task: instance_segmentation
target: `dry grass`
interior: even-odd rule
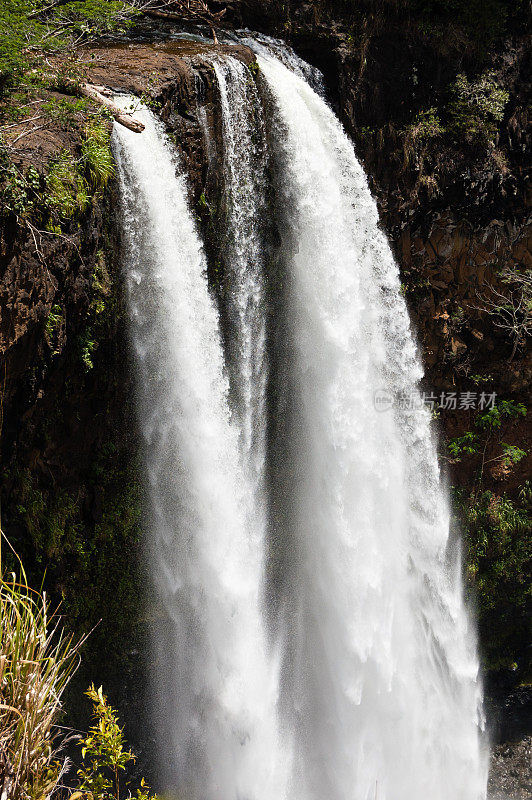
[[[76,644],[62,632],[57,615],[50,616],[49,604],[45,595],[34,591],[28,587],[24,570],[20,564],[21,579],[17,581],[14,573],[0,579],[0,800],[47,800],[56,788],[64,768],[64,759],[60,758],[55,726],[61,711],[61,697],[77,666],[80,642]]]

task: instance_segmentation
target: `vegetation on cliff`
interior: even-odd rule
[[[53,796],[71,800],[120,800],[121,775],[135,758],[132,752],[126,749],[123,729],[119,726],[116,713],[101,690],[91,686],[87,694],[93,705],[94,725],[80,742],[81,758],[76,780],[72,774],[71,763],[64,751],[66,744],[80,737],[59,725],[62,715],[62,697],[78,665],[82,641],[76,642],[64,632],[57,612],[52,614],[47,596],[29,588],[21,561],[17,559],[19,580],[13,572],[0,577],[0,796],[15,800],[47,800]],[[142,778],[135,794],[136,800],[155,800]],[[68,792],[64,786],[75,784]]]

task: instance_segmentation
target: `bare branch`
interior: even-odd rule
[[[493,325],[509,334],[513,344],[510,361],[514,358],[519,346],[525,342],[527,337],[532,335],[532,274],[528,271],[522,272],[514,267],[510,267],[501,272],[501,280],[506,284],[514,287],[506,295],[490,284],[484,284],[484,292],[476,291],[476,293],[481,305],[469,307],[493,317]]]

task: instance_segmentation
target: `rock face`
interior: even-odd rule
[[[509,267],[532,268],[532,221],[528,169],[531,140],[527,114],[532,57],[524,37],[516,34],[481,67],[459,51],[439,52],[400,18],[390,22],[333,8],[333,17],[322,3],[235,2],[230,5],[228,20],[288,38],[300,55],[322,69],[334,104],[363,161],[397,258],[426,368],[426,388],[434,393],[488,390],[515,403],[526,402],[531,380],[531,362],[521,341],[518,348],[485,310],[486,286],[505,291],[501,273]],[[0,216],[0,335],[2,403],[2,525],[38,584],[46,566],[48,583],[79,630],[88,630],[102,617],[80,685],[101,679],[104,664],[108,690],[134,722],[139,704],[139,643],[144,635],[138,588],[147,584],[138,561],[142,492],[137,476],[139,450],[123,300],[116,184],[111,186],[61,233],[39,230],[31,221],[18,225],[13,214]],[[207,45],[191,41],[135,41],[86,51],[89,80],[143,97],[158,112],[178,147],[189,178],[191,204],[203,229],[212,286],[217,291],[216,216],[222,190],[220,108],[210,59],[227,51],[249,65],[254,59],[250,50],[233,44]],[[436,129],[426,139],[415,133],[417,114],[436,106],[444,120],[448,88],[460,70],[482,71],[490,67],[510,95],[494,146],[461,141]],[[491,433],[481,453],[453,461],[442,443],[442,455],[454,486],[476,491],[481,458],[485,490],[515,498],[531,472],[532,434],[526,418],[518,416]],[[64,149],[79,156],[81,132],[52,122],[47,128],[25,138],[16,158],[21,169],[32,165],[42,177],[50,160]],[[519,782],[531,743],[520,732],[517,745],[497,746],[491,790],[528,798]],[[475,427],[475,410],[450,408],[438,415],[443,437],[459,437]],[[524,672],[524,656],[505,641],[493,650],[504,665],[518,658]],[[525,454],[516,464],[500,461],[501,441],[519,446]],[[511,600],[501,627],[513,624],[514,616],[526,627],[526,607]],[[493,636],[493,618],[488,616],[481,626],[481,645]],[[109,686],[113,663],[117,682]]]
[[[527,736],[521,740],[496,746],[493,751],[489,784],[490,800],[527,800],[531,797],[530,784],[530,766],[532,758],[532,736]]]

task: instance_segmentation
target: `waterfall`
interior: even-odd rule
[[[137,365],[139,420],[144,442],[148,502],[147,548],[157,599],[152,626],[159,757],[163,788],[185,800],[479,800],[486,795],[486,767],[482,751],[481,693],[474,630],[463,600],[459,546],[450,531],[448,500],[439,472],[428,412],[418,390],[422,372],[395,263],[354,148],[324,98],[320,76],[280,43],[264,38],[245,40],[257,52],[258,76],[227,55],[210,56],[219,91],[223,153],[223,224],[219,244],[226,284],[218,309],[207,287],[205,254],[189,208],[184,173],[161,125],[145,107],[138,112],[147,129],[139,136],[116,126],[113,140],[119,168],[131,337]]]
[[[141,136],[115,125],[113,141],[119,171],[124,233],[124,258],[132,344],[137,364],[139,423],[144,442],[148,503],[148,552],[157,601],[152,624],[154,660],[152,672],[158,734],[159,778],[163,788],[178,796],[195,800],[222,800],[283,798],[280,779],[274,669],[267,655],[261,604],[262,551],[261,525],[250,525],[255,486],[243,464],[238,429],[231,421],[217,313],[207,287],[205,256],[187,204],[187,188],[183,173],[162,126],[145,107],[135,113],[147,126]]]
[[[220,94],[224,150],[225,208],[226,228],[222,243],[227,287],[225,302],[229,330],[228,345],[234,404],[238,410],[244,459],[250,478],[256,485],[254,509],[264,538],[266,525],[264,501],[265,415],[267,377],[266,328],[264,291],[265,256],[263,244],[263,221],[267,212],[265,205],[266,179],[266,158],[262,109],[257,89],[246,67],[234,58],[228,57],[213,64]]]
[[[271,138],[276,160],[279,227],[284,231],[290,382],[282,407],[288,408],[287,441],[291,473],[282,472],[290,507],[283,511],[292,540],[287,624],[290,644],[283,673],[287,686],[283,703],[296,736],[292,797],[313,800],[475,800],[485,796],[486,777],[479,736],[481,698],[474,630],[463,603],[458,552],[449,535],[449,513],[430,430],[430,414],[423,407],[417,387],[422,374],[392,253],[379,225],[377,209],[352,146],[335,115],[299,72],[287,68],[268,47],[252,41],[270,101]]]

